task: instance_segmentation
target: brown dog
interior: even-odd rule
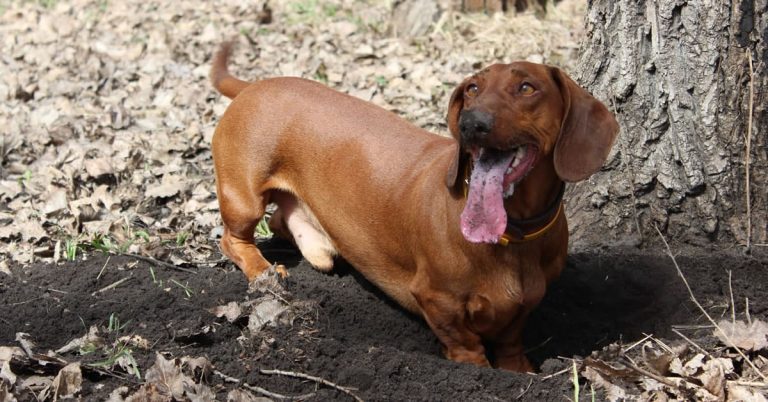
[[[372,104],[341,93],[314,82],[296,78],[275,78],[249,83],[230,76],[226,66],[231,47],[226,43],[214,60],[211,76],[215,88],[233,100],[217,127],[212,144],[220,206],[225,229],[220,248],[252,281],[271,265],[254,244],[253,233],[269,202],[279,207],[270,224],[279,232],[292,237],[305,258],[318,269],[331,270],[334,256],[340,255],[406,309],[423,316],[444,346],[445,355],[452,360],[488,366],[487,352],[498,367],[521,372],[533,369],[522,351],[521,334],[525,318],[544,295],[547,284],[559,275],[566,259],[568,230],[561,204],[563,181],[582,181],[603,165],[619,128],[610,112],[557,68],[523,62],[492,66],[463,81],[452,95],[447,122],[454,139],[433,135]]]

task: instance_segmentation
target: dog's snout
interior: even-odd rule
[[[493,127],[493,115],[488,113],[476,110],[471,110],[467,111],[463,111],[460,116],[459,123],[460,132],[462,137],[465,141],[472,141],[481,140],[489,135]]]

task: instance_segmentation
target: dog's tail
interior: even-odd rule
[[[227,67],[227,63],[232,51],[233,43],[231,40],[223,43],[214,57],[210,73],[210,78],[214,87],[222,94],[231,99],[233,99],[244,89],[252,83],[238,79],[230,74]]]

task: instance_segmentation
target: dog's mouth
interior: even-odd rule
[[[470,150],[474,164],[468,187],[467,202],[461,217],[461,229],[464,236],[468,241],[476,243],[496,243],[505,230],[507,222],[507,216],[504,206],[504,200],[514,195],[515,184],[521,181],[532,169],[537,159],[538,149],[535,145],[527,144],[504,150],[480,147]]]

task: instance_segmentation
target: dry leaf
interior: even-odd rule
[[[16,383],[17,376],[13,373],[11,369],[9,359],[4,361],[0,362],[0,385],[6,383],[12,385]]]
[[[764,392],[757,388],[753,388],[742,385],[739,385],[732,381],[729,381],[727,385],[728,395],[727,402],[768,402],[768,400]]]
[[[159,391],[155,383],[148,383],[140,387],[138,391],[125,399],[125,402],[171,402],[172,400],[171,396],[169,396]]]
[[[229,392],[227,396],[227,402],[271,402],[272,400],[268,398],[255,396],[249,392],[245,390],[241,389],[236,389]]]
[[[26,389],[33,393],[40,391],[44,391],[41,394],[49,390],[53,382],[53,377],[43,376],[39,376],[33,375],[23,380],[20,385],[21,388]],[[40,398],[38,399],[42,400],[45,398]]]
[[[177,399],[182,399],[184,392],[184,384],[187,383],[193,384],[194,382],[183,374],[175,359],[167,360],[159,353],[157,353],[155,363],[146,373],[146,382],[152,384],[157,387],[158,393],[167,396],[171,396]]]
[[[218,318],[225,316],[228,322],[233,322],[239,318],[243,314],[242,309],[238,303],[233,301],[223,306],[217,306],[208,310]]]
[[[194,383],[190,384],[185,382],[185,394],[190,402],[208,402],[216,400],[216,396],[214,392],[207,385]]]
[[[145,192],[146,197],[165,198],[174,196],[187,187],[186,184],[182,177],[175,175],[164,175],[160,183],[149,187]]]
[[[108,398],[105,402],[124,402],[125,400],[125,396],[129,392],[129,388],[126,386],[121,386],[111,391]]]
[[[10,390],[10,385],[0,381],[0,402],[16,402],[17,400]]]
[[[696,377],[700,380],[704,388],[712,394],[718,397],[725,397],[725,392],[726,380],[725,376],[733,372],[733,363],[731,359],[719,358],[707,361],[704,365],[702,374]]]
[[[746,351],[759,351],[768,348],[768,323],[758,320],[754,320],[749,324],[740,320],[733,322],[726,320],[721,320],[718,324],[722,331],[715,329],[714,334],[724,345],[731,346],[735,346]],[[728,340],[733,341],[733,345]]]
[[[54,379],[52,384],[54,391],[54,399],[68,397],[73,395],[80,391],[83,379],[79,361],[75,363],[71,363],[62,368]]]
[[[682,376],[689,377],[687,376],[692,376],[698,372],[704,365],[704,361],[705,355],[701,353],[698,353],[691,358],[684,364],[682,372]]]
[[[605,390],[607,401],[613,401],[624,400],[627,396],[626,391],[621,387],[612,383],[609,378],[591,367],[587,366],[582,373],[583,376],[598,388]]]
[[[248,328],[252,335],[257,334],[266,324],[276,325],[277,321],[281,314],[287,310],[289,307],[279,300],[271,296],[266,296],[255,301],[252,307],[252,310],[249,316]]]
[[[62,354],[74,350],[82,353],[85,350],[101,349],[105,344],[104,339],[99,334],[99,329],[95,325],[90,327],[88,333],[82,337],[74,339],[55,351],[58,354]]]
[[[88,159],[84,161],[84,167],[88,175],[93,178],[97,178],[101,176],[114,173],[113,166],[112,168],[111,158],[105,157],[101,157],[103,158]]]
[[[181,358],[182,366],[186,366],[190,371],[194,377],[200,380],[204,380],[208,378],[210,374],[213,370],[213,366],[207,358],[203,357],[195,357],[185,356]],[[197,374],[199,369],[199,375]]]
[[[138,348],[145,350],[150,350],[150,342],[145,338],[138,335],[128,335],[130,336],[125,336],[118,338],[117,343],[121,343],[127,345],[131,345]]]

